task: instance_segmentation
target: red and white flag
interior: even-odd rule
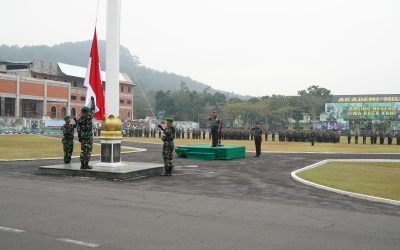
[[[84,85],[87,89],[86,100],[86,106],[91,107],[91,98],[93,95],[95,102],[95,111],[94,117],[99,120],[104,120],[105,110],[104,97],[101,78],[100,73],[100,63],[98,50],[97,41],[96,29],[95,29],[90,55],[88,67],[84,83]]]

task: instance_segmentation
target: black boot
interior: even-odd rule
[[[85,162],[83,161],[81,161],[81,167],[79,168],[84,169],[85,169]]]
[[[87,165],[90,163],[89,162],[85,162],[85,169],[92,169],[92,166],[91,166]]]
[[[170,165],[167,170],[167,176],[172,176],[172,168]]]
[[[160,176],[168,176],[168,167],[166,166],[164,166],[164,172],[160,174],[162,175]]]

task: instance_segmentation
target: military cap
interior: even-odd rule
[[[84,112],[89,112],[89,108],[85,106],[83,107],[82,107],[81,111]]]
[[[64,116],[64,118],[65,122],[67,120],[71,118],[69,117],[71,116],[68,115]]]
[[[172,122],[175,121],[171,118],[166,118],[166,121],[168,122]]]

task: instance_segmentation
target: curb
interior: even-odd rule
[[[260,151],[263,153],[270,153],[289,154],[329,154],[338,155],[342,154],[347,155],[400,155],[400,153],[372,153],[358,152],[360,153],[354,152],[297,152],[279,151]],[[246,152],[252,152],[250,153],[257,152],[254,150],[246,150]]]
[[[18,159],[0,159],[0,162],[4,162],[21,161],[25,161],[44,160],[59,160],[64,158],[62,157],[51,157],[47,158],[36,158]],[[144,148],[135,148],[127,146],[123,146],[130,149],[134,149],[136,150],[132,150],[123,152],[120,153],[122,154],[135,153],[148,151]],[[58,139],[60,138],[51,137],[43,135],[38,135],[36,136],[40,136],[53,139]],[[100,154],[94,154],[90,156],[92,157],[96,157],[102,155]],[[71,159],[75,159],[81,157],[79,156],[72,156]],[[100,143],[92,143],[94,144],[101,145]]]
[[[295,180],[303,184],[317,188],[337,193],[355,198],[376,202],[388,204],[398,206],[400,206],[400,201],[383,198],[378,197],[345,191],[318,184],[313,182],[308,181],[297,176],[297,174],[306,170],[318,167],[326,164],[330,162],[400,162],[400,160],[373,159],[327,159],[316,163],[297,170],[291,172],[291,177]]]
[[[349,155],[400,155],[400,153],[394,153],[396,152],[390,153],[373,153],[363,152],[306,152],[298,152],[278,151],[260,151],[263,153],[270,153],[289,154],[327,154],[342,155],[340,154]],[[121,141],[128,142],[146,144],[158,145],[162,145],[162,141],[161,143],[152,142],[148,142],[129,140],[123,140]],[[247,153],[253,153],[256,151],[254,150],[246,150]]]
[[[48,158],[36,158],[18,159],[0,159],[0,162],[4,162],[21,161],[26,161],[43,160],[60,160],[64,158],[62,157],[52,157]],[[136,153],[143,152],[147,151],[147,149],[139,148],[136,149],[138,150],[121,152],[121,154]],[[90,156],[92,157],[96,157],[101,155],[99,154],[94,154]],[[72,156],[71,159],[75,159],[81,157],[79,156]]]

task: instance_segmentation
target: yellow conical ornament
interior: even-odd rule
[[[101,130],[101,134],[100,139],[106,139],[110,140],[117,139],[122,139],[121,128],[121,121],[119,116],[109,115],[102,123]]]

